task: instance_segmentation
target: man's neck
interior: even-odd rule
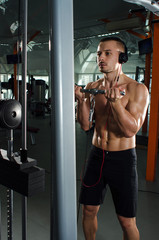
[[[114,86],[121,81],[121,75],[124,73],[120,72],[121,73],[115,72],[111,72],[109,73],[104,73],[103,86],[107,87],[105,88],[110,88]]]

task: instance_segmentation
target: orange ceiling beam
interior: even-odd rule
[[[146,39],[147,37],[139,33],[132,30],[127,30],[128,33],[129,31],[129,33],[134,35],[142,39]]]

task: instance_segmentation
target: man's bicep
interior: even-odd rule
[[[141,105],[135,102],[134,102],[130,105],[132,105],[130,109],[130,113],[134,118],[136,121],[138,129],[139,130],[143,123],[145,118],[146,114],[144,110]]]
[[[140,85],[137,89],[135,94],[134,97],[133,101],[130,102],[129,110],[130,112],[136,120],[137,122],[138,127],[139,129],[142,125],[144,121],[146,115],[149,99],[149,95],[147,90],[144,85]]]

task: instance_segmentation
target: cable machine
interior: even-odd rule
[[[19,192],[22,196],[22,240],[27,240],[27,197],[29,197],[44,190],[45,186],[45,170],[37,166],[37,161],[34,159],[28,158],[27,153],[27,108],[26,85],[27,61],[27,13],[28,5],[27,0],[23,0],[22,14],[23,18],[22,25],[22,108],[19,101],[13,99],[5,100],[0,101],[0,127],[6,129],[8,132],[8,151],[1,149],[0,162],[0,184],[1,184],[8,188],[7,191],[7,239],[12,240],[13,238],[12,224],[13,216],[13,191]],[[22,119],[22,147],[20,150],[20,155],[16,156],[13,151],[13,130],[17,128],[21,122]],[[0,231],[1,229],[1,214],[0,216]],[[0,237],[1,240],[1,234]]]
[[[74,91],[74,84],[73,29],[73,0],[50,0],[50,51],[50,73],[52,96],[52,169],[51,204],[51,234],[50,239],[63,240],[77,240],[76,193],[75,142]],[[27,63],[27,52],[26,48],[27,44],[27,0],[23,0],[22,43],[22,106],[21,111],[15,110],[10,112],[8,119],[12,116],[12,120],[18,116],[18,112],[21,112],[20,122],[22,119],[22,147],[20,152],[20,156],[15,156],[12,150],[13,132],[14,126],[7,129],[10,133],[9,144],[10,147],[8,151],[11,156],[4,150],[1,151],[2,155],[0,158],[0,183],[9,189],[7,197],[8,199],[8,211],[9,209],[8,219],[10,224],[8,227],[9,233],[8,240],[12,240],[12,234],[13,196],[12,194],[14,190],[22,195],[22,240],[27,240],[27,197],[31,196],[36,193],[44,190],[45,170],[36,166],[36,160],[28,158],[27,153],[27,141],[26,137],[27,123],[26,79]]]

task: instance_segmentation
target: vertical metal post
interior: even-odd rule
[[[73,36],[73,0],[50,0],[50,57],[51,83],[52,117],[52,181],[51,212],[51,240],[55,239],[58,240],[77,240],[76,196],[76,175],[75,152],[75,123],[74,90],[74,71]]]
[[[1,76],[0,79],[0,100],[2,96],[1,95],[1,89],[2,91],[1,84]]]
[[[27,99],[26,92],[27,88],[26,85],[27,67],[27,20],[28,6],[28,2],[27,0],[23,0],[22,9],[22,149],[23,151],[27,151]],[[23,196],[22,197],[22,239],[25,240],[27,239],[27,197]]]
[[[7,155],[9,158],[13,157],[13,129],[9,130],[8,131],[8,146]]]
[[[1,236],[2,228],[1,215],[1,200],[0,203],[0,240],[1,240]]]
[[[27,197],[23,196],[22,197],[22,240],[26,240],[27,238]]]
[[[13,190],[9,189],[7,189],[7,238],[8,240],[12,240],[13,238],[13,223],[12,225],[13,221]],[[13,156],[13,129],[12,129],[8,131],[8,148],[7,155],[10,160]]]
[[[27,148],[27,136],[26,132],[27,128],[27,99],[26,92],[27,88],[26,86],[27,68],[27,14],[28,4],[27,0],[23,0],[23,11],[22,32],[22,97],[23,95],[22,102],[22,138],[22,148],[26,150]]]
[[[9,189],[7,189],[7,238],[8,240],[12,240],[13,238],[13,225],[12,227],[13,219],[13,190]]]

